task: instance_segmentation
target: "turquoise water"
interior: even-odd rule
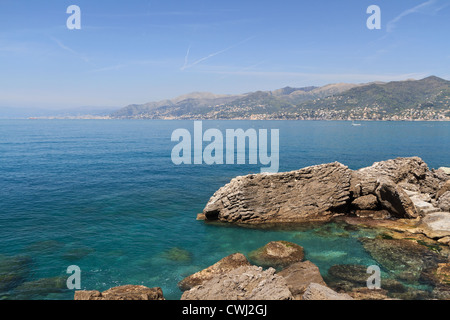
[[[73,291],[24,289],[23,284],[42,279],[65,276],[68,265],[78,265],[82,271],[81,284],[83,289],[104,290],[117,285],[136,284],[162,287],[166,299],[177,299],[182,295],[175,284],[184,277],[210,265],[233,252],[248,253],[274,240],[288,240],[305,247],[306,258],[317,264],[323,274],[333,264],[376,264],[357,241],[360,236],[374,236],[356,231],[345,231],[342,226],[336,225],[333,233],[320,232],[321,227],[295,231],[246,229],[206,224],[195,219],[215,191],[235,176],[259,172],[261,165],[173,165],[170,152],[176,143],[171,142],[171,133],[178,128],[194,129],[192,121],[0,120],[0,260],[15,257],[27,257],[26,262],[17,265],[21,275],[14,284],[0,291],[0,298],[19,299],[73,299]],[[339,161],[354,169],[370,165],[374,162],[402,156],[421,156],[431,168],[450,165],[450,122],[367,122],[358,128],[347,122],[304,121],[203,121],[204,129],[217,128],[223,131],[233,128],[280,129],[280,171],[289,171],[316,164]],[[180,249],[181,255],[172,254],[174,248]]]

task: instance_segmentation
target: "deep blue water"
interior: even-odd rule
[[[248,253],[273,240],[286,240],[298,243],[305,248],[306,258],[317,264],[323,273],[334,263],[375,264],[358,242],[359,232],[324,236],[319,229],[291,231],[257,230],[209,225],[195,219],[215,191],[236,176],[259,172],[262,165],[174,165],[171,160],[171,151],[176,143],[170,141],[173,130],[183,128],[193,131],[193,121],[59,120],[0,120],[0,256],[7,257],[25,256],[30,258],[23,271],[25,275],[12,287],[0,294],[0,298],[21,299],[73,299],[73,291],[54,292],[17,290],[19,284],[59,276],[69,277],[65,272],[69,265],[78,265],[82,271],[82,288],[101,290],[124,284],[142,284],[150,287],[161,286],[167,299],[177,299],[182,295],[175,284],[184,277],[210,265],[233,252]],[[203,128],[217,128],[221,130],[236,128],[280,129],[280,171],[289,171],[312,165],[338,161],[355,170],[375,162],[397,157],[419,156],[432,168],[450,165],[450,122],[365,122],[359,127],[352,126],[350,122],[304,121],[203,121]],[[173,248],[183,249],[186,254],[178,260],[169,254]]]

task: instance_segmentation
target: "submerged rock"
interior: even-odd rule
[[[351,297],[356,300],[386,300],[390,299],[389,294],[388,296],[388,291],[383,289],[372,290],[365,287],[366,288],[360,287],[362,288],[355,288],[351,291],[347,293]]]
[[[347,264],[343,265],[335,265],[329,268],[326,279],[328,284],[333,288],[337,288],[343,286],[343,284],[347,284],[347,286],[352,288],[365,287],[367,284],[367,280],[370,276],[367,272],[367,266],[359,265],[352,265]]]
[[[200,285],[218,275],[223,274],[242,266],[250,266],[250,264],[244,255],[239,253],[235,253],[222,259],[213,265],[207,268],[189,276],[184,279],[178,283],[178,287],[183,291],[189,290],[194,287]]]
[[[447,259],[435,252],[430,250],[427,246],[421,245],[414,241],[405,240],[378,239],[361,239],[363,246],[378,263],[393,274],[397,278],[412,283],[416,282],[420,279],[422,271],[428,268],[432,268],[445,261]]]
[[[162,253],[162,257],[168,260],[178,262],[190,262],[192,259],[192,254],[188,251],[184,249],[176,247],[174,247]]]
[[[304,258],[304,251],[302,247],[296,244],[290,242],[284,241],[274,241],[269,243],[263,247],[249,253],[249,259],[255,264],[259,266],[266,267],[272,267],[276,269],[281,269],[288,266],[293,263],[302,261]]]
[[[439,263],[435,268],[431,268],[422,274],[423,278],[437,286],[448,286],[448,289],[450,289],[450,263]]]
[[[158,287],[154,288],[149,288],[144,286],[138,285],[126,285],[109,289],[103,292],[95,291],[77,291],[74,296],[74,300],[165,300],[163,294],[162,289]]]
[[[15,256],[11,257],[0,255],[0,293],[5,292],[14,288],[18,286],[25,281],[31,271],[31,267],[32,259],[27,256]]]
[[[95,249],[87,247],[81,247],[77,248],[69,249],[63,253],[62,257],[66,260],[72,262],[74,262],[81,259],[94,252],[95,252]]]
[[[20,285],[14,290],[17,295],[22,299],[27,299],[37,297],[41,297],[53,293],[59,293],[63,292],[67,290],[67,278],[62,276],[58,276],[60,277],[45,278],[29,282],[25,282]]]
[[[183,293],[181,300],[292,300],[293,298],[285,279],[281,276],[275,274],[275,270],[271,268],[264,270],[260,267],[252,266],[242,266],[224,274],[220,274],[205,282],[201,285],[195,287]]]
[[[65,244],[61,242],[54,240],[46,240],[42,241],[38,241],[33,243],[27,247],[26,248],[27,251],[43,254],[41,253],[53,253],[53,252],[58,250],[65,246]]]

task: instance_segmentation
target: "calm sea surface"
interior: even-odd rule
[[[371,235],[360,231],[345,231],[338,225],[308,229],[291,231],[258,230],[209,225],[195,219],[215,191],[236,176],[259,172],[262,165],[173,165],[170,152],[175,145],[171,140],[172,131],[181,127],[193,131],[193,121],[0,120],[0,299],[73,299],[73,290],[54,290],[54,283],[67,278],[66,270],[71,264],[81,267],[81,284],[83,289],[105,290],[114,286],[132,284],[162,287],[166,299],[178,299],[181,295],[176,283],[186,276],[202,269],[235,252],[247,254],[273,240],[289,240],[305,247],[306,258],[317,264],[324,275],[333,264],[376,264],[358,241],[358,237]],[[338,161],[354,169],[369,166],[374,162],[398,157],[419,156],[432,168],[450,165],[450,122],[363,122],[359,128],[349,122],[301,121],[203,121],[203,129],[218,128],[225,134],[225,129],[280,129],[280,171],[289,171],[312,165]],[[7,272],[14,277],[5,278]]]

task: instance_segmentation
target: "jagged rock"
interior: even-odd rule
[[[378,200],[376,196],[371,194],[364,196],[355,199],[352,203],[353,206],[358,210],[376,210],[378,206]]]
[[[187,277],[178,283],[179,288],[183,291],[186,291],[207,281],[218,275],[223,274],[242,266],[250,266],[250,264],[244,255],[240,253],[236,253],[222,259],[218,262],[211,266]]]
[[[302,297],[303,300],[354,300],[352,297],[347,294],[344,294],[338,293],[331,289],[327,287],[320,284],[315,283],[311,283],[306,290]]]
[[[414,204],[405,191],[400,187],[395,184],[389,179],[382,178],[377,181],[378,186],[375,191],[375,193],[382,207],[386,209],[390,213],[394,216],[398,218],[415,218],[419,216],[419,215]]]
[[[95,291],[76,291],[75,293],[74,300],[164,300],[163,293],[161,288],[149,288],[144,286],[126,285],[109,289],[103,292]]]
[[[326,284],[321,275],[319,269],[316,265],[309,261],[303,262],[298,262],[291,265],[276,274],[284,277],[291,292],[296,299],[299,299],[304,293],[308,286],[312,283],[317,283],[326,286]]]
[[[285,279],[281,276],[275,274],[275,269],[271,268],[264,270],[260,267],[252,266],[242,266],[224,274],[220,274],[205,282],[201,285],[195,287],[183,293],[181,300],[292,300],[293,297],[288,287]]]
[[[305,168],[297,171],[274,174],[257,174],[234,178],[231,182],[218,190],[208,202],[203,212],[207,220],[218,220],[226,222],[242,223],[301,222],[316,220],[328,220],[341,210],[350,200],[350,187],[351,169],[339,163],[332,163]]]
[[[272,267],[276,269],[280,269],[288,266],[293,263],[302,261],[304,257],[304,251],[302,247],[296,244],[290,242],[284,241],[272,241],[263,247],[251,252],[249,255],[249,259],[255,264],[259,266],[266,267]]]
[[[410,198],[417,210],[421,216],[424,216],[431,213],[438,212],[441,210],[439,208],[435,206],[436,202],[433,198],[432,200],[430,196],[431,195],[418,193],[418,194],[411,196]]]
[[[441,195],[438,200],[438,204],[439,208],[443,211],[450,212],[450,191],[447,191]]]
[[[363,196],[369,194],[374,194],[377,184],[377,180],[380,178],[386,178],[390,180],[395,184],[404,183],[408,183],[416,185],[420,187],[420,181],[426,178],[427,174],[429,171],[427,166],[423,161],[423,160],[417,157],[413,157],[411,158],[400,158],[374,163],[372,166],[360,169],[354,172],[354,175],[352,181],[352,191],[358,196]]]
[[[428,194],[434,199],[437,192],[445,183],[450,178],[439,170],[434,170],[430,171],[424,161],[416,156],[410,158],[400,158],[374,163],[372,166],[360,169],[354,172],[352,177],[351,186],[352,194],[356,197],[364,196],[370,194],[376,194],[376,191],[380,184],[380,180],[385,181],[389,181],[403,190],[408,192]]]

